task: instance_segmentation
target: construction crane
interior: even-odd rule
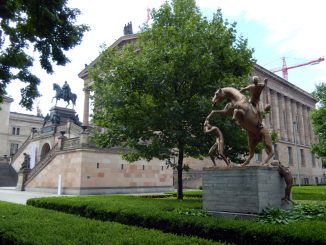
[[[288,67],[286,64],[285,57],[282,58],[283,62],[283,63],[282,67],[278,68],[271,69],[270,71],[275,72],[277,72],[282,71],[282,75],[285,80],[288,80],[288,70],[291,69],[303,66],[310,65],[314,65],[319,63],[323,61],[324,61],[324,57],[321,57],[317,59],[309,61],[304,63],[291,66]]]

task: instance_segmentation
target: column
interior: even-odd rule
[[[292,112],[291,99],[287,97],[285,101],[286,106],[285,109],[287,117],[287,138],[289,142],[294,142],[293,133],[293,121]]]
[[[298,130],[297,126],[297,108],[296,103],[297,105],[296,101],[292,100],[291,101],[292,117],[292,128],[293,126],[293,122],[295,122],[296,124],[296,129],[294,129],[293,134],[294,140],[292,140],[298,144],[298,135],[297,128]]]
[[[304,121],[302,109],[303,109],[302,106],[304,106],[300,103],[297,103],[298,110],[299,132],[300,143],[301,145],[305,145],[305,141],[304,137],[305,137],[304,125]]]
[[[307,107],[304,105],[302,105],[303,118],[304,128],[304,139],[305,145],[310,145],[309,133],[308,124],[309,119],[307,115]]]
[[[89,108],[90,92],[90,88],[85,86],[83,90],[84,92],[84,102],[83,119],[83,126],[88,126],[89,124]]]
[[[314,137],[314,133],[312,128],[312,124],[310,123],[312,123],[311,118],[310,108],[308,107],[307,106],[307,111],[308,121],[307,119],[308,127],[308,131],[309,143],[310,145],[314,143],[315,143]]]
[[[279,111],[280,129],[280,136],[282,140],[286,140],[287,136],[286,138],[286,118],[285,113],[284,96],[282,94],[278,94],[279,106]]]
[[[272,101],[273,109],[272,107],[273,113],[273,120],[274,130],[276,130],[279,135],[280,133],[280,126],[279,109],[278,96],[277,92],[273,91],[273,93],[271,93],[272,97]]]

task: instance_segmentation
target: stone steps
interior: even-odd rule
[[[17,182],[18,176],[16,172],[13,168],[12,166],[11,166],[7,163],[0,163],[0,187],[5,187],[16,186]]]

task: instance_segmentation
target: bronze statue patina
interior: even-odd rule
[[[210,133],[214,134],[216,138],[216,142],[214,144],[210,149],[208,154],[210,157],[215,167],[216,166],[215,157],[216,152],[217,154],[217,155],[221,157],[225,162],[228,166],[229,165],[229,161],[228,160],[224,154],[224,140],[223,135],[221,131],[218,127],[210,125],[208,120],[207,119],[204,123],[204,133]]]
[[[206,119],[209,120],[213,114],[218,114],[228,116],[232,116],[236,123],[238,125],[247,131],[248,136],[249,156],[241,166],[247,166],[252,158],[253,158],[257,144],[261,141],[263,143],[267,156],[264,162],[266,165],[273,156],[272,144],[272,140],[270,135],[267,129],[261,124],[261,120],[257,110],[254,107],[240,91],[234,88],[230,87],[225,87],[227,88],[218,89],[215,94],[212,100],[213,105],[217,106],[224,100],[228,100],[229,102],[223,110],[212,110]]]
[[[260,96],[264,88],[266,87],[268,79],[266,78],[264,79],[264,83],[260,83],[259,80],[260,79],[256,76],[253,76],[252,79],[253,84],[251,84],[240,90],[240,93],[247,91],[249,91],[250,95],[251,96],[249,101],[254,107],[254,108],[256,111],[259,118],[259,122],[258,127],[261,128],[263,127],[260,109],[259,106]],[[270,110],[270,106],[268,103],[265,107],[265,111],[269,111]]]
[[[30,155],[24,152],[23,155],[24,155],[24,159],[22,165],[21,163],[21,167],[20,170],[29,169],[30,169]]]
[[[53,90],[57,91],[56,92],[56,94],[52,99],[51,103],[53,100],[54,99],[56,99],[56,105],[58,100],[62,99],[67,102],[67,108],[71,101],[73,105],[73,109],[76,104],[77,95],[71,92],[71,90],[69,85],[66,80],[64,84],[62,87],[62,89],[59,85],[55,83],[53,83]]]
[[[278,160],[276,160],[272,162],[271,163],[272,166],[277,166],[280,176],[284,178],[285,184],[286,182],[285,195],[283,199],[282,197],[282,200],[288,203],[290,203],[288,202],[294,203],[291,199],[291,191],[293,184],[293,178],[289,168],[282,165],[280,161]]]

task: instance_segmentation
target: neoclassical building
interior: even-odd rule
[[[4,101],[1,105],[0,118],[2,125],[0,128],[0,158],[5,156],[9,157],[16,153],[18,149],[23,143],[30,135],[33,129],[38,129],[42,126],[44,118],[40,115],[31,115],[22,113],[12,112],[10,110],[10,105],[13,101],[13,99],[5,96]]]
[[[289,167],[295,180],[295,184],[318,184],[323,182],[323,174],[321,160],[316,158],[310,151],[310,147],[317,140],[312,130],[310,115],[311,109],[315,107],[316,101],[310,94],[259,65],[256,64],[251,75],[259,76],[261,80],[268,77],[268,83],[261,97],[261,109],[268,103],[273,107],[271,111],[264,120],[264,124],[269,128],[277,133],[278,137],[278,142],[274,146],[274,159],[279,159],[284,165]],[[203,161],[192,159],[185,160],[191,167],[190,171],[184,173],[184,187],[188,187],[192,188],[201,186],[201,171],[203,167],[211,166],[211,162],[206,159]],[[90,106],[89,95],[90,90],[89,88],[92,83],[88,76],[88,68],[93,66],[96,62],[96,59],[83,69],[78,75],[84,81],[84,89],[85,95],[83,125],[89,125]],[[130,35],[124,35],[111,45],[111,48],[116,48],[120,49],[127,43],[137,41],[137,35],[132,34]],[[265,153],[260,154],[256,154],[254,159],[252,159],[251,164],[260,164],[265,157]]]
[[[266,117],[264,122],[267,127],[278,133],[278,142],[274,146],[274,159],[279,159],[284,165],[289,166],[297,184],[318,184],[323,182],[323,173],[321,160],[316,158],[311,152],[310,148],[312,144],[316,142],[317,138],[313,132],[311,118],[310,119],[311,109],[315,108],[316,101],[314,97],[310,94],[291,83],[273,73],[258,65],[255,65],[253,74],[263,78],[268,78],[268,84],[263,93],[261,100],[261,109],[268,103],[273,107],[271,111]],[[255,161],[260,162],[262,157],[260,154],[256,154]]]

